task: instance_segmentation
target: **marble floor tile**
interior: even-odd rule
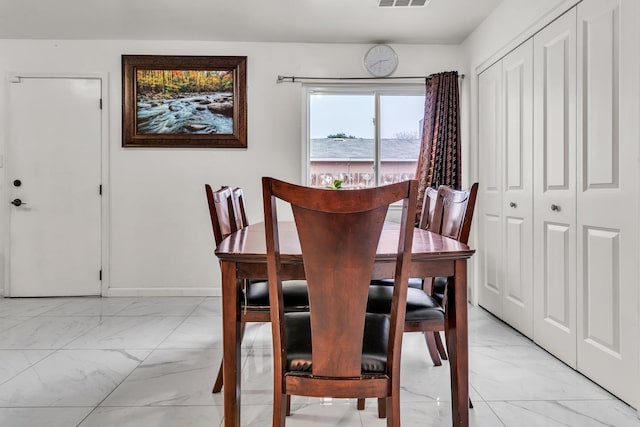
[[[215,381],[222,355],[222,349],[198,350],[156,350],[130,375],[113,392],[100,406],[181,406],[204,405],[223,405],[222,393],[212,394],[211,390]]]
[[[0,350],[0,384],[1,384],[12,378],[50,354],[55,350]]]
[[[141,298],[126,307],[117,314],[121,316],[185,316],[189,315],[204,301],[205,297],[148,297]]]
[[[368,424],[363,424],[359,412],[356,408],[356,401],[353,399],[333,399],[311,398],[302,398],[294,397],[292,403],[291,416],[287,417],[286,423],[287,427],[317,427],[326,426],[359,427],[368,426]],[[272,415],[272,409],[270,405],[246,405],[241,412],[241,426],[267,426],[271,425]]]
[[[468,334],[469,346],[496,346],[525,345],[534,346],[535,344],[529,339],[511,327],[505,324],[501,321],[488,315],[482,316],[474,316],[474,318],[469,317]]]
[[[72,349],[121,349],[125,348],[134,349],[155,349],[167,337],[174,331],[177,326],[185,320],[183,317],[177,316],[158,317],[152,316],[119,316],[103,318],[101,323],[91,330],[69,343],[65,348]]]
[[[534,427],[563,427],[567,426],[596,427],[614,426],[619,427],[640,427],[640,420],[636,411],[621,402],[589,400],[590,401],[526,401],[488,402],[490,406],[507,427],[518,427],[524,425]]]
[[[451,427],[452,414],[450,402],[412,402],[406,403],[401,400],[401,420],[403,426],[440,427]],[[496,427],[503,426],[502,422],[486,403],[482,402],[474,402],[474,408],[469,410],[469,427]],[[373,405],[360,412],[363,426],[370,427],[382,427],[386,426],[385,419],[381,419],[377,417],[377,406]],[[522,423],[518,427],[529,427],[527,423]]]
[[[21,317],[11,316],[9,317],[0,317],[0,332],[4,331],[30,319],[30,317]]]
[[[57,349],[61,348],[79,336],[97,326],[100,320],[96,317],[45,317],[40,316],[34,317],[0,333],[0,349]]]
[[[63,408],[0,408],[0,425],[6,427],[66,427],[77,426],[93,409],[93,407],[67,407]]]
[[[223,408],[218,406],[196,406],[168,407],[98,407],[78,426],[81,427],[165,427],[217,427],[222,424]]]
[[[202,303],[190,314],[196,316],[222,316],[222,306],[220,297],[206,297]]]
[[[11,379],[0,385],[0,407],[36,407],[59,406],[96,406],[142,362],[149,352],[138,350],[58,350]]]
[[[243,340],[243,347],[248,349],[251,348],[263,348],[272,349],[272,334],[271,325],[268,323],[251,323],[246,325],[245,336]]]
[[[112,316],[117,314],[125,308],[135,302],[140,300],[140,298],[118,297],[109,298],[95,297],[81,297],[57,306],[43,313],[44,316]]]
[[[210,393],[223,355],[220,297],[174,297],[0,299],[0,427],[131,426],[222,426],[223,395]],[[640,427],[637,412],[583,376],[562,363],[517,332],[479,307],[469,307],[469,327],[470,395],[475,407],[470,412],[470,425],[479,427],[592,426]],[[423,334],[406,332],[403,336],[401,379],[402,422],[406,426],[451,426],[449,363],[435,368],[429,356]],[[265,426],[271,423],[272,397],[272,364],[271,327],[265,323],[251,323],[247,325],[241,349],[241,410],[243,426]],[[292,416],[287,419],[287,427],[318,427],[322,426],[371,427],[387,425],[385,421],[377,418],[377,401],[369,398],[364,411],[356,411],[356,399],[319,399],[294,396],[292,400]]]
[[[157,348],[190,348],[194,349],[203,348],[217,348],[222,349],[222,319],[218,316],[196,316],[192,315],[187,317]]]
[[[75,300],[72,298],[61,297],[59,298],[0,298],[0,316],[37,316],[51,309],[63,304]]]
[[[469,354],[469,360],[470,382],[485,401],[501,400],[551,400],[596,399],[613,399],[613,396],[579,373],[575,371],[536,346],[509,346],[507,351],[503,348],[497,346],[471,347]]]

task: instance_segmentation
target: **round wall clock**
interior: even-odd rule
[[[398,64],[398,58],[396,52],[390,46],[383,44],[378,44],[370,48],[364,55],[363,62],[366,70],[374,77],[384,77],[388,76],[394,72]]]

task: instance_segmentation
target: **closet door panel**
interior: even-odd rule
[[[575,221],[576,209],[575,200],[576,108],[575,95],[576,73],[576,12],[573,8],[534,36],[534,268],[534,340],[546,349],[572,367],[576,367],[576,226]]]
[[[503,296],[502,281],[502,256],[503,252],[502,231],[503,218],[502,213],[502,195],[503,191],[502,166],[502,158],[503,154],[502,145],[502,62],[497,62],[478,76],[479,100],[478,134],[479,138],[479,188],[478,202],[479,208],[479,237],[480,247],[478,252],[480,263],[479,303],[498,317],[502,317],[502,300]]]
[[[503,318],[508,323],[530,338],[533,336],[532,287],[533,262],[532,257],[532,229],[533,215],[532,182],[533,100],[533,40],[530,39],[513,51],[503,59],[504,139],[504,188],[502,208],[504,219],[504,255],[502,264],[506,274],[504,281]]]
[[[578,109],[577,128],[578,136],[577,169],[578,285],[577,289],[578,349],[577,369],[629,403],[638,399],[638,226],[638,101],[640,69],[637,50],[639,9],[637,0],[584,0],[578,7]]]

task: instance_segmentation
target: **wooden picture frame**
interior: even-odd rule
[[[123,88],[122,127],[122,147],[202,147],[247,148],[246,73],[246,56],[170,56],[148,55],[122,55],[122,84]]]

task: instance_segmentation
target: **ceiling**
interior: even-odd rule
[[[424,7],[378,7],[378,0],[0,0],[0,39],[111,39],[134,40],[194,40],[335,43],[404,43],[459,44],[489,15],[502,0],[432,0]]]

